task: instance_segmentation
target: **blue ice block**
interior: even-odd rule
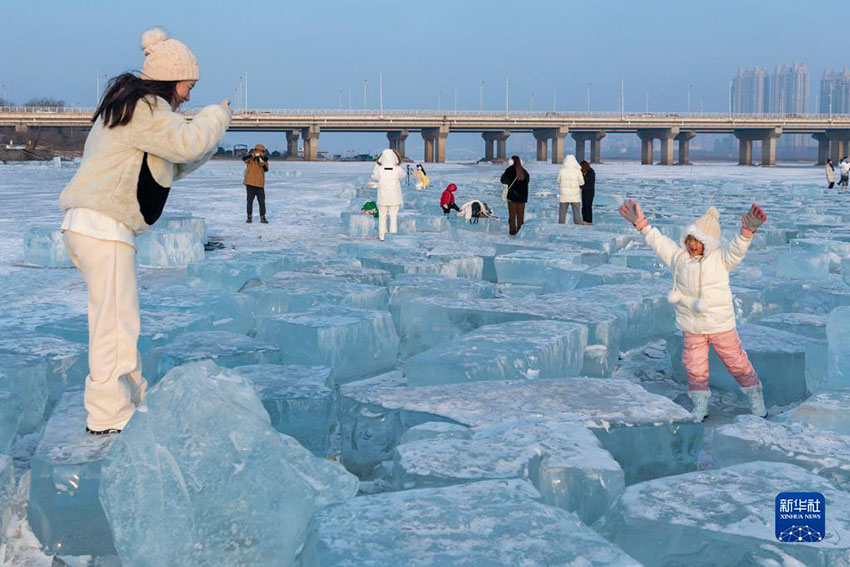
[[[250,279],[264,279],[283,269],[283,260],[280,254],[269,252],[255,252],[226,259],[207,260],[190,263],[187,268],[187,274],[189,285],[193,287],[211,289],[221,289],[237,291]]]
[[[290,436],[318,456],[326,456],[333,452],[332,440],[338,428],[334,391],[328,385],[330,374],[330,368],[317,366],[281,365],[262,364],[236,367],[234,371],[250,380],[270,417],[272,426],[280,432]]]
[[[757,461],[713,470],[708,470],[657,479],[628,487],[609,512],[592,527],[645,565],[686,565],[698,567],[735,567],[743,565],[805,565],[809,567],[824,567],[843,564],[850,553],[850,495],[837,489],[828,481],[794,465]],[[819,542],[783,544],[775,536],[775,501],[779,493],[797,490],[823,493],[827,503],[826,538]],[[717,549],[723,552],[708,554],[705,549]]]
[[[638,563],[583,524],[572,513],[539,503],[540,495],[528,482],[520,480],[480,481],[459,486],[400,491],[361,497],[317,511],[311,523],[310,534],[299,564],[304,567],[372,565],[379,566],[424,565],[563,565],[638,567]]]
[[[207,361],[175,368],[147,393],[147,397],[123,432],[112,443],[101,471],[100,496],[123,565],[291,565],[303,543],[309,519],[315,508],[352,497],[358,490],[358,480],[336,463],[314,457],[296,441],[272,429],[268,415],[250,382],[236,373]]]
[[[0,453],[4,454],[8,454],[12,443],[17,434],[23,414],[23,405],[19,396],[8,389],[10,384],[4,384],[0,390]]]
[[[31,461],[31,484],[27,515],[30,526],[46,552],[58,554],[103,556],[115,554],[111,532],[98,497],[102,462],[116,435],[92,436],[85,431],[86,413],[83,403],[83,387],[74,387],[65,391],[53,411]]]
[[[170,231],[187,232],[191,232],[197,235],[199,241],[202,243],[207,243],[207,231],[205,219],[201,217],[174,213],[164,213],[157,222],[156,226]]]
[[[377,219],[371,215],[358,212],[353,212],[348,211],[340,213],[341,221],[342,235],[354,238],[360,238],[373,237],[377,235]]]
[[[585,326],[574,323],[561,321],[518,321],[480,327],[476,330],[411,357],[405,362],[404,373],[410,386],[419,386],[458,383],[483,380],[530,379],[548,379],[565,378],[579,375],[582,368],[587,340],[587,330]]]
[[[61,395],[65,388],[83,383],[88,373],[88,349],[86,345],[56,337],[29,331],[19,331],[15,330],[0,340],[0,353],[6,353],[20,355],[25,355],[41,358],[46,364],[46,376],[50,403],[55,403]]]
[[[603,285],[631,282],[649,277],[648,273],[643,271],[609,264],[603,264],[598,266],[577,265],[569,267],[553,267],[546,272],[544,280],[544,292],[561,292]]]
[[[850,416],[846,410],[850,405],[850,388],[840,390],[825,390],[817,393],[783,415],[779,417],[791,423],[805,423],[813,425],[821,429],[834,432],[844,436],[850,436]]]
[[[522,478],[530,480],[539,491],[545,503],[574,512],[588,525],[600,517],[625,487],[622,469],[608,452],[603,449],[597,437],[584,427],[573,423],[549,421],[528,421],[500,425],[477,431],[470,437],[439,436],[402,443],[395,450],[392,469],[394,488],[401,489],[442,486],[488,479]]]
[[[327,366],[332,369],[332,379],[337,382],[377,373],[392,367],[396,360],[399,342],[389,311],[366,310],[340,306],[325,306],[314,308],[302,313],[285,314],[262,319],[257,336],[278,346],[282,363]]]
[[[155,378],[163,377],[172,368],[188,363],[204,360],[213,360],[216,364],[229,368],[253,364],[274,364],[279,362],[280,352],[276,346],[248,336],[225,331],[208,331],[204,332],[189,332],[181,334],[171,342],[152,350],[150,358],[155,361]],[[145,373],[149,379],[154,378],[149,373]]]
[[[0,544],[4,543],[11,514],[10,509],[14,502],[15,492],[15,486],[14,469],[12,459],[6,454],[0,453]]]
[[[204,243],[195,231],[175,231],[157,227],[136,239],[136,257],[140,266],[158,268],[183,268],[194,262],[202,261],[205,256]]]
[[[10,391],[18,396],[22,405],[22,412],[18,430],[19,434],[30,433],[40,428],[43,423],[48,402],[47,362],[42,358],[35,356],[16,354],[8,354],[0,352],[0,390]]]
[[[25,263],[36,266],[52,268],[67,268],[73,266],[65,248],[62,231],[55,228],[34,227],[27,230],[24,235],[23,250],[23,258]]]

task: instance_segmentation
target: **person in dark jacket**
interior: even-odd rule
[[[260,223],[267,223],[264,188],[264,177],[269,168],[266,148],[261,144],[257,144],[253,150],[245,155],[242,159],[246,164],[246,168],[243,182],[245,183],[247,194],[247,223],[251,223],[253,214],[253,203],[255,197],[259,203]]]
[[[581,189],[582,213],[583,221],[585,225],[592,225],[592,206],[595,193],[595,171],[586,160],[582,160],[580,164],[584,180],[584,184]]]
[[[524,222],[524,214],[525,208],[528,198],[528,188],[530,176],[523,166],[518,156],[512,156],[509,162],[509,166],[504,172],[501,177],[501,184],[509,186],[507,197],[509,228],[510,235],[516,235]]]

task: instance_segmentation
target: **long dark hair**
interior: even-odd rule
[[[92,118],[92,123],[102,116],[105,125],[109,128],[126,125],[130,122],[139,99],[144,99],[148,106],[152,108],[151,100],[145,97],[151,96],[164,98],[172,105],[175,99],[177,81],[160,81],[144,80],[131,73],[125,73],[112,78],[109,82],[105,93]]]
[[[527,173],[523,166],[519,157],[515,155],[510,158],[513,162],[515,170],[515,179],[521,181],[525,180],[527,177]]]

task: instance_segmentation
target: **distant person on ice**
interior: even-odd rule
[[[840,177],[839,187],[848,187],[848,180],[850,180],[850,160],[848,160],[848,157],[844,157],[839,165]]]
[[[389,233],[397,233],[397,219],[398,211],[403,202],[403,196],[400,181],[406,177],[405,171],[401,166],[401,156],[394,150],[385,148],[377,160],[371,178],[377,182],[377,203],[379,218],[379,240],[384,241],[387,230],[387,216],[390,222]]]
[[[90,372],[85,383],[84,405],[88,413],[86,429],[91,434],[120,433],[146,394],[137,344],[141,328],[135,261],[135,240],[160,218],[173,181],[180,179],[205,163],[216,151],[231,121],[229,100],[205,107],[189,121],[176,112],[181,103],[190,101],[190,93],[199,78],[199,68],[192,52],[182,43],[171,38],[159,27],[145,31],[141,40],[145,58],[140,77],[127,73],[112,78],[94,115],[79,170],[61,194],[58,202],[65,215],[61,229],[68,254],[86,282],[88,297],[89,347]]]
[[[571,154],[566,156],[562,166],[558,174],[559,194],[559,224],[565,224],[569,207],[572,207],[573,223],[577,225],[583,225],[580,209],[581,199],[581,187],[584,183],[584,179],[581,168],[575,157]]]
[[[707,415],[710,395],[709,384],[709,346],[713,347],[718,356],[741,387],[749,400],[752,414],[761,417],[767,416],[762,393],[762,385],[742,346],[736,328],[733,299],[729,283],[729,273],[744,259],[755,232],[768,218],[759,206],[754,204],[746,214],[741,215],[742,225],[740,232],[726,248],[720,248],[721,234],[718,211],[712,206],[684,232],[686,236],[680,245],[650,226],[638,203],[629,200],[620,207],[620,214],[635,226],[644,236],[647,243],[667,266],[673,269],[673,284],[668,299],[674,306],[677,327],[683,332],[684,348],[682,360],[688,376],[689,396],[694,404],[693,417],[701,422]]]
[[[423,190],[429,186],[430,181],[424,169],[421,164],[417,164],[416,169],[414,173],[415,181],[415,190]]]
[[[500,181],[503,185],[507,186],[507,202],[509,221],[509,235],[516,235],[521,228],[524,222],[524,214],[525,208],[528,198],[528,189],[530,176],[523,166],[518,156],[512,156],[508,162],[508,166],[501,176]]]
[[[259,205],[260,223],[267,223],[264,187],[264,177],[269,168],[268,163],[268,155],[265,147],[261,144],[257,144],[253,150],[249,152],[242,158],[246,165],[243,182],[246,187],[247,197],[247,223],[251,223],[253,215],[253,202],[256,197]]]
[[[440,205],[444,215],[448,216],[452,210],[458,211],[460,210],[455,201],[455,192],[457,189],[457,185],[451,182],[443,192],[442,191]]]
[[[581,160],[580,165],[584,180],[581,190],[582,217],[584,225],[592,225],[592,207],[595,194],[595,171],[586,160]]]
[[[827,159],[826,166],[825,165],[826,174],[828,185],[828,189],[834,188],[835,179],[834,166],[831,159]]]

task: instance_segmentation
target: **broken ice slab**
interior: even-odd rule
[[[23,259],[25,263],[36,266],[52,268],[67,268],[73,266],[65,248],[62,231],[56,228],[38,227],[32,227],[24,233],[23,252]]]
[[[140,300],[142,314],[150,310],[156,314],[161,311],[181,312],[185,318],[189,313],[210,318],[210,322],[206,329],[222,330],[245,333],[253,329],[253,316],[242,309],[234,300],[237,292],[225,290],[196,288],[184,285],[148,286],[140,289]],[[145,320],[143,319],[141,332],[145,333]],[[191,330],[207,330],[199,327]]]
[[[807,313],[792,313],[785,312],[775,314],[759,319],[758,324],[805,336],[814,339],[822,340],[826,338],[826,329],[828,317],[824,315]]]
[[[314,366],[258,364],[233,368],[235,372],[249,379],[270,417],[272,426],[278,431],[294,438],[306,448],[319,456],[326,456],[332,452],[331,439],[337,428],[336,403],[333,390],[328,386],[330,371],[328,367]]]
[[[841,279],[838,275],[830,274],[827,278],[817,281],[803,283],[795,302],[795,310],[828,315],[835,307],[850,306],[850,289]]]
[[[404,373],[410,386],[419,386],[468,382],[481,380],[544,379],[566,378],[579,375],[582,368],[587,340],[587,328],[572,322],[539,320],[535,321],[519,321],[485,326],[409,358],[404,364]]]
[[[714,467],[720,467],[752,461],[762,461],[783,462],[797,465],[829,480],[845,491],[850,490],[850,437],[800,422],[776,423],[751,415],[736,416],[733,423],[720,426],[713,433],[712,454]]]
[[[20,400],[22,407],[18,433],[23,434],[32,432],[40,428],[43,422],[48,403],[47,363],[42,357],[14,354],[8,354],[0,352],[0,390],[4,390],[14,393]]]
[[[183,268],[194,262],[202,261],[205,255],[204,244],[196,232],[182,231],[175,231],[157,228],[147,232],[136,239],[136,257],[140,266],[158,268]]]
[[[850,257],[846,257],[841,259],[841,274],[843,282],[849,286],[850,286]]]
[[[363,266],[389,271],[394,276],[405,274],[440,275],[454,277],[463,277],[473,279],[482,279],[484,262],[478,256],[462,256],[443,261],[436,259],[413,257],[377,258],[369,257],[360,259]]]
[[[402,304],[417,297],[437,297],[461,299],[493,298],[496,293],[496,285],[487,281],[453,277],[428,275],[400,274],[388,284],[390,307],[394,321],[398,322],[399,312]]]
[[[382,286],[386,286],[392,278],[392,274],[384,270],[363,267],[359,265],[349,265],[335,264],[331,265],[323,264],[313,266],[299,267],[298,271],[307,274],[314,274],[322,276],[336,277],[352,283]]]
[[[284,314],[261,319],[257,336],[279,347],[281,362],[285,364],[299,364],[331,367],[333,380],[337,382],[374,374],[389,369],[395,364],[399,345],[398,338],[389,311],[368,310],[339,306],[320,306],[301,313]]]
[[[791,423],[807,423],[822,429],[835,432],[841,435],[850,436],[850,415],[847,410],[850,406],[850,390],[830,390],[818,392],[788,412],[782,414],[779,418]]]
[[[549,269],[545,275],[544,292],[561,292],[603,285],[616,284],[631,282],[650,277],[647,272],[609,264],[604,264],[597,266],[587,266],[557,267]]]
[[[123,565],[292,565],[303,540],[313,508],[354,496],[359,482],[336,463],[316,458],[294,440],[274,430],[263,406],[247,378],[207,361],[176,368],[149,390],[145,400],[121,434],[115,438],[103,464],[100,496]]]
[[[433,421],[414,426],[407,430],[400,438],[399,444],[409,443],[421,440],[425,440],[438,438],[443,439],[471,439],[473,435],[474,430],[462,425],[449,422]]]
[[[391,458],[394,447],[408,428],[430,421],[448,421],[480,429],[504,423],[536,419],[574,422],[589,428],[623,468],[627,483],[693,470],[702,442],[702,424],[694,421],[689,412],[665,397],[649,393],[639,385],[623,380],[602,380],[590,378],[573,378],[564,380],[494,381],[412,388],[404,386],[396,372],[372,379],[343,385],[340,390],[340,418],[343,435],[343,459],[349,469],[367,477],[376,465]]]
[[[439,436],[400,444],[395,451],[392,468],[394,488],[401,490],[448,485],[490,479],[524,478],[530,480],[541,494],[544,502],[576,513],[583,522],[589,525],[602,515],[624,488],[624,476],[621,468],[590,431],[578,424],[550,421],[528,421],[500,425],[478,431],[469,438]]]
[[[651,271],[659,271],[666,270],[667,266],[660,259],[654,251],[645,249],[627,249],[616,252],[609,257],[609,263],[613,265],[623,266],[628,268]]]
[[[638,560],[648,565],[686,565],[698,567],[736,567],[744,565],[804,565],[808,567],[826,567],[845,563],[850,551],[850,495],[837,489],[828,481],[794,465],[758,461],[714,470],[707,470],[658,479],[628,487],[608,513],[592,527]],[[822,492],[828,504],[827,532],[820,541],[782,544],[775,537],[775,502],[778,494],[791,490]],[[706,553],[706,549],[722,549],[722,553]]]
[[[82,387],[75,387],[65,391],[53,411],[31,461],[31,483],[27,514],[30,526],[46,552],[55,554],[104,556],[115,554],[111,532],[98,496],[102,462],[116,435],[92,436],[85,431],[86,419]]]
[[[314,515],[300,563],[302,567],[372,565],[376,566],[431,565],[579,565],[590,567],[612,566],[635,567],[639,564],[579,521],[574,514],[539,503],[540,495],[530,484],[521,480],[493,480],[448,487],[419,489],[364,496],[319,510]]]
[[[335,277],[329,277],[299,272],[279,272],[272,277],[263,281],[263,285],[244,290],[239,295],[240,310],[254,315],[254,329],[262,319],[284,313],[302,312],[321,305],[330,304],[366,309],[386,310],[388,306],[388,294],[385,287],[365,284],[352,283]]]
[[[187,268],[187,274],[189,285],[193,287],[212,289],[222,289],[237,291],[250,279],[264,279],[283,269],[283,261],[280,253],[266,252],[255,252],[245,255],[240,255],[226,259],[205,260],[189,264]]]
[[[803,336],[764,326],[749,324],[744,324],[737,327],[742,344],[763,386],[764,401],[767,407],[785,405],[803,400],[807,394],[806,369],[806,346],[812,340]],[[742,400],[744,395],[737,383],[711,348],[709,358],[710,387],[721,391],[738,392]],[[684,382],[687,378],[681,361],[683,349],[682,334],[678,332],[667,338],[667,346],[673,368],[678,379]]]
[[[0,340],[0,353],[35,356],[42,359],[47,365],[47,382],[49,398],[49,402],[55,402],[66,387],[83,384],[88,371],[88,349],[86,345],[35,332],[14,330]]]
[[[806,253],[798,252],[796,253],[784,253],[778,256],[776,270],[777,275],[784,278],[802,280],[820,280],[826,278],[829,274],[830,260],[827,254]]]
[[[196,234],[201,243],[207,243],[207,232],[205,220],[204,218],[190,215],[186,215],[174,213],[164,213],[157,222],[156,226],[170,231],[191,232]]]
[[[828,345],[827,360],[827,379],[823,387],[830,389],[839,389],[850,388],[850,307],[845,306],[834,309],[829,315],[826,328]]]
[[[20,397],[9,389],[10,384],[4,384],[0,386],[0,453],[8,454],[12,443],[16,436],[19,428],[23,412],[23,406]]]
[[[145,376],[151,381],[158,379],[174,367],[203,360],[211,360],[220,366],[229,368],[254,364],[277,364],[280,359],[280,351],[276,346],[248,336],[226,331],[204,331],[200,332],[186,332],[179,335],[169,343],[152,350],[150,358],[155,362],[156,371],[154,376],[145,371]]]
[[[584,253],[572,250],[555,251],[549,250],[523,250],[523,251],[496,256],[494,260],[498,281],[502,283],[510,283],[541,286],[545,284],[549,270],[556,267],[568,268],[578,265],[582,265],[582,259]]]
[[[11,518],[11,508],[14,503],[15,491],[15,478],[12,458],[5,454],[0,453],[0,547],[4,544],[8,526]]]
[[[609,355],[616,361],[626,321],[623,315],[603,306],[577,300],[574,293],[541,295],[518,302],[511,298],[481,299],[472,300],[433,298],[416,298],[402,304],[399,313],[399,333],[402,344],[402,357],[412,355],[484,325],[523,320],[547,319],[573,322],[585,325],[588,329],[587,345],[602,344],[608,347]]]
[[[340,222],[343,235],[354,238],[360,238],[373,237],[377,235],[377,219],[370,214],[364,214],[360,212],[353,212],[348,211],[340,213]]]

